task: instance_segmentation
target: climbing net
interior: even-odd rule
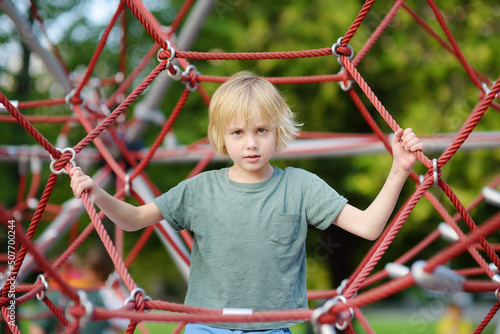
[[[444,39],[402,0],[397,0],[374,32],[355,56],[350,43],[375,1],[366,1],[347,32],[330,47],[302,51],[230,53],[182,51],[176,45],[174,35],[193,4],[187,0],[167,30],[163,27],[140,0],[125,0],[120,3],[102,36],[83,76],[78,79],[62,71],[68,94],[52,100],[19,102],[11,101],[0,91],[0,101],[9,115],[0,115],[2,123],[16,121],[39,143],[40,149],[50,155],[50,174],[39,201],[32,200],[41,176],[39,159],[48,156],[36,149],[3,150],[0,154],[21,157],[29,156],[36,161],[28,197],[19,196],[17,205],[11,209],[0,207],[1,221],[7,232],[9,246],[2,255],[2,287],[0,305],[4,319],[12,333],[20,333],[17,323],[12,320],[12,293],[15,292],[15,304],[20,305],[36,297],[45,304],[64,326],[66,333],[75,333],[89,321],[98,321],[118,317],[131,319],[126,332],[131,333],[144,321],[178,322],[177,334],[187,322],[260,322],[294,320],[310,321],[318,332],[329,331],[334,326],[353,333],[351,322],[355,317],[367,332],[373,332],[361,309],[415,285],[443,292],[491,292],[497,300],[475,331],[481,332],[499,309],[500,260],[496,252],[498,247],[485,239],[500,228],[500,213],[495,214],[478,226],[468,212],[484,201],[498,205],[500,196],[495,189],[500,183],[499,174],[470,205],[464,206],[451,188],[441,177],[441,169],[473,136],[473,131],[488,109],[500,111],[500,106],[496,101],[500,88],[500,81],[491,82],[468,63],[434,1],[427,1],[445,35]],[[342,69],[338,74],[297,77],[268,77],[273,84],[296,84],[338,82],[354,103],[373,131],[376,138],[390,152],[390,141],[370,114],[367,106],[355,88],[359,88],[393,131],[400,127],[376,96],[358,70],[358,65],[394,18],[397,12],[405,10],[462,65],[467,75],[480,93],[478,102],[461,128],[439,158],[430,159],[423,153],[417,151],[416,156],[429,171],[424,175],[409,174],[417,188],[401,207],[382,235],[343,285],[333,291],[310,291],[309,299],[329,299],[320,308],[307,310],[287,310],[255,312],[248,314],[223,314],[222,310],[197,308],[150,298],[134,281],[127,268],[141,250],[154,229],[163,237],[181,266],[188,267],[192,239],[188,232],[173,233],[163,221],[144,230],[138,242],[124,261],[116,246],[121,240],[112,240],[102,223],[103,215],[97,212],[85,193],[81,200],[71,199],[71,204],[56,210],[49,200],[60,174],[67,173],[78,157],[93,161],[104,160],[106,164],[94,177],[96,183],[103,184],[113,173],[118,183],[116,197],[133,196],[142,204],[161,194],[144,170],[153,159],[176,159],[179,155],[198,161],[190,176],[202,172],[214,156],[205,139],[182,148],[166,148],[162,145],[190,95],[196,92],[208,104],[210,97],[203,86],[204,82],[222,83],[228,78],[201,74],[188,60],[293,59],[335,55]],[[75,289],[62,278],[58,270],[95,229],[114,264],[118,280],[131,292],[121,309],[111,310],[92,305],[83,291]],[[162,73],[186,86],[153,144],[146,151],[131,151],[113,127],[129,107]],[[92,75],[111,31],[129,9],[156,42],[133,71],[127,74],[123,67],[116,77],[96,79]],[[378,272],[372,272],[419,201],[425,196],[445,222],[410,250]],[[44,211],[65,213],[69,216],[79,215],[82,202],[91,222],[55,261],[49,261],[44,254],[47,244],[33,240]],[[81,123],[88,134],[72,147],[57,148],[32,125],[36,122],[58,122],[65,124],[62,134],[67,134],[75,122]],[[71,116],[25,116],[19,111],[30,108],[68,104],[73,112]],[[441,236],[454,242],[425,261],[417,261],[408,267],[407,263]],[[69,301],[65,311],[58,308],[46,293],[48,277],[55,282]],[[467,251],[478,264],[477,268],[451,270],[445,264]],[[110,96],[96,102],[86,98],[82,93],[85,88],[98,91],[101,86],[118,86]],[[434,186],[441,188],[457,211],[452,216],[428,189]],[[16,215],[31,208],[36,209],[27,230],[14,223]],[[151,58],[157,58],[158,64],[138,86],[131,87]],[[20,277],[36,263],[43,273],[34,282],[23,282]],[[131,169],[127,170],[113,155],[102,134],[116,146]],[[26,183],[26,171],[21,175],[20,194],[24,194]],[[32,2],[32,12],[43,28],[43,22]],[[468,277],[485,274],[489,280],[472,280]],[[373,139],[359,141],[358,146],[371,145]],[[458,224],[462,219],[467,226],[467,232],[463,232]],[[66,224],[74,220],[67,217],[60,217]],[[368,288],[375,283],[380,283],[376,288]],[[341,149],[335,146],[324,150]],[[145,312],[154,309],[163,312]]]

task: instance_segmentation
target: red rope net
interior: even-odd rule
[[[68,96],[44,101],[25,101],[14,104],[0,91],[0,101],[10,115],[0,115],[0,122],[18,122],[52,158],[51,171],[40,200],[34,203],[25,199],[32,199],[41,181],[40,168],[34,170],[28,195],[24,196],[27,184],[26,172],[22,173],[17,204],[12,208],[0,207],[0,217],[8,237],[8,248],[1,254],[3,282],[0,298],[1,311],[10,331],[19,334],[18,324],[12,321],[12,291],[17,306],[38,296],[64,326],[65,333],[75,333],[85,322],[121,317],[131,320],[126,333],[131,333],[143,321],[179,322],[178,333],[187,322],[232,322],[298,320],[312,321],[320,331],[325,326],[350,320],[350,309],[367,333],[373,331],[360,308],[388,297],[415,285],[442,291],[491,292],[498,299],[500,260],[496,253],[498,246],[489,243],[486,238],[500,228],[500,215],[496,214],[479,226],[468,212],[492,196],[484,191],[467,207],[462,204],[453,190],[441,177],[441,170],[465,143],[489,108],[500,110],[495,100],[500,88],[500,80],[492,84],[468,63],[433,0],[427,1],[447,39],[442,38],[402,0],[397,0],[380,24],[354,58],[349,43],[368,14],[374,1],[366,2],[342,39],[332,47],[304,51],[231,53],[180,51],[173,42],[175,31],[193,3],[187,0],[169,29],[164,30],[140,0],[126,0],[120,2],[96,49],[83,77],[72,80],[73,90]],[[161,147],[191,93],[197,92],[207,103],[210,98],[202,86],[203,82],[224,82],[227,78],[200,74],[190,65],[188,60],[284,59],[332,56],[332,48],[343,68],[339,74],[299,77],[271,77],[266,79],[276,84],[299,84],[335,81],[341,84],[375,134],[363,140],[361,146],[380,141],[390,153],[389,140],[370,114],[354,86],[358,86],[393,132],[400,127],[372,90],[356,67],[399,12],[406,11],[462,65],[473,84],[480,90],[480,99],[453,140],[440,157],[432,160],[422,153],[416,155],[429,172],[420,177],[413,172],[410,177],[416,184],[416,190],[405,202],[342,288],[335,291],[309,291],[310,299],[334,298],[316,310],[284,310],[268,312],[255,312],[250,315],[223,315],[221,310],[201,309],[149,298],[136,284],[128,269],[156,228],[184,264],[188,266],[191,237],[186,231],[181,233],[181,243],[160,223],[146,229],[126,259],[122,258],[120,233],[112,240],[103,225],[102,218],[84,194],[82,200],[91,222],[82,233],[75,235],[66,251],[52,263],[45,257],[40,245],[33,242],[43,213],[57,215],[63,208],[48,202],[59,174],[70,169],[76,157],[92,160],[103,159],[107,164],[95,177],[96,182],[102,182],[112,173],[116,175],[118,187],[115,197],[134,196],[141,204],[148,200],[135,186],[139,181],[147,187],[152,197],[161,194],[143,170],[154,159],[174,159],[174,153]],[[90,312],[88,300],[65,281],[57,271],[93,231],[97,232],[111,259],[122,282],[132,294],[125,306],[114,311],[94,306]],[[131,151],[117,134],[114,126],[127,109],[152,83],[165,70],[186,87],[154,143],[146,152]],[[102,79],[90,78],[111,31],[129,9],[156,42],[132,72]],[[442,217],[448,232],[438,229],[378,273],[373,271],[417,204],[425,197]],[[73,122],[80,122],[88,134],[70,149],[59,150],[31,124],[38,122],[59,122],[65,124],[62,135],[69,131]],[[430,258],[422,266],[404,266],[442,235],[451,235],[455,242]],[[183,154],[199,161],[190,176],[200,173],[212,159],[213,153],[203,140],[184,148]],[[69,104],[73,112],[72,116],[25,116],[19,110],[36,107],[60,105]],[[87,102],[82,94],[83,89],[117,84],[117,88],[100,107]],[[45,294],[45,279],[50,277],[57,284],[60,290],[71,302],[65,313],[57,308]],[[478,268],[445,270],[444,264],[467,251],[478,264]],[[34,262],[41,268],[43,275],[33,283],[20,281],[21,266]],[[159,63],[129,95],[124,95],[153,56],[158,56]],[[99,136],[107,133],[133,171],[127,172],[123,163],[119,162]],[[428,189],[433,186],[439,187],[457,210],[453,217]],[[26,231],[16,222],[16,213],[35,207],[35,212]],[[46,157],[46,153],[35,150],[27,152],[20,148],[15,152],[0,152],[0,155]],[[498,301],[475,330],[481,332],[499,308]],[[485,187],[493,193],[500,181],[500,176]],[[330,137],[333,135],[303,133],[303,138]],[[478,281],[466,278],[473,275],[485,275],[489,280]],[[43,27],[43,22],[32,1],[32,12]],[[462,219],[469,230],[464,233],[457,224]],[[62,64],[62,57],[52,44],[51,49]],[[120,69],[124,69],[124,60],[120,54]],[[165,312],[144,312],[146,308]],[[184,70],[174,64],[174,57]],[[126,30],[123,19],[119,25]],[[350,323],[346,330],[353,333]],[[87,147],[94,144],[97,151]],[[112,112],[107,109],[117,105]],[[312,153],[321,151],[311,148]],[[369,287],[378,282],[378,287]]]

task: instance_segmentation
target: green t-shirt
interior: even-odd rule
[[[307,308],[306,269],[305,243],[308,224],[323,230],[330,226],[348,201],[313,173],[297,168],[275,169],[274,174],[267,180],[257,183],[240,183],[229,180],[226,168],[205,172],[182,182],[154,201],[168,223],[176,230],[186,229],[193,232],[193,244],[189,284],[185,305],[216,309],[231,308],[246,308],[254,311]],[[290,327],[298,322],[237,324],[216,324],[220,327],[242,330],[257,330]]]

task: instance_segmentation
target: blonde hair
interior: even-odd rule
[[[244,71],[234,75],[227,81],[219,87],[213,95],[209,107],[209,115],[208,136],[210,144],[218,156],[227,156],[228,154],[224,144],[224,133],[230,121],[236,116],[242,116],[247,120],[252,118],[259,112],[263,120],[272,126],[276,127],[276,152],[282,151],[289,144],[290,144],[299,132],[300,125],[295,120],[295,116],[276,87],[268,81],[250,72]]]

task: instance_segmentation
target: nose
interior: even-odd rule
[[[255,149],[257,146],[257,142],[256,138],[254,134],[248,134],[246,143],[247,149]]]

